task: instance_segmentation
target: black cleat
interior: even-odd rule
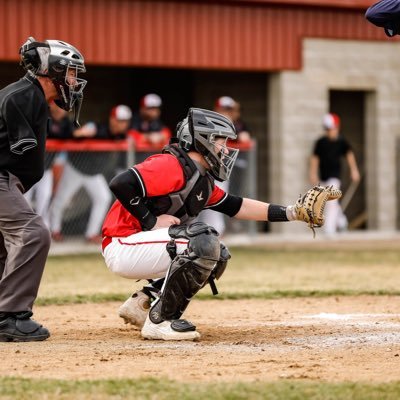
[[[18,342],[41,341],[46,339],[51,335],[47,329],[30,318],[34,314],[27,310],[26,312],[10,313],[4,319],[0,321],[0,342]]]

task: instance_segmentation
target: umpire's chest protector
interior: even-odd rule
[[[197,216],[203,209],[207,203],[211,195],[214,188],[214,181],[202,166],[192,160],[183,150],[176,146],[172,145],[164,147],[163,152],[171,154],[177,158],[183,169],[185,177],[185,186],[180,190],[164,196],[148,198],[146,204],[150,211],[155,215],[167,214],[177,216],[181,221],[181,223],[186,223]]]

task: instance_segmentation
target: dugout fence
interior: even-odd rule
[[[154,146],[143,143],[137,143],[129,136],[126,140],[115,141],[111,140],[84,139],[78,140],[64,140],[48,139],[46,147],[46,170],[44,178],[27,193],[27,197],[37,211],[43,216],[51,231],[60,235],[57,239],[65,241],[78,239],[96,235],[100,235],[100,229],[106,213],[115,199],[108,188],[108,183],[115,175],[137,163],[141,162],[149,156],[162,151],[162,146]],[[240,148],[240,153],[230,179],[228,191],[234,194],[253,198],[257,198],[256,171],[256,143],[253,141],[242,145],[234,146]],[[226,234],[237,233],[254,234],[256,230],[256,223],[252,221],[239,221],[226,218]]]

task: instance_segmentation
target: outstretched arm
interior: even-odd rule
[[[238,219],[260,221],[281,222],[293,220],[297,219],[296,215],[293,211],[293,206],[286,207],[267,203],[247,198],[243,198],[243,201],[240,209],[234,217]]]

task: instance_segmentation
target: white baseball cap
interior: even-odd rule
[[[340,119],[338,115],[333,113],[327,113],[329,114],[325,114],[323,118],[323,127],[326,129],[338,129],[340,125]]]
[[[216,104],[215,103],[216,108],[222,108],[233,109],[235,106],[235,101],[232,97],[226,96],[222,96],[217,99]]]
[[[156,94],[152,93],[146,95],[142,98],[140,103],[141,107],[150,108],[157,108],[161,107],[162,103],[161,97]]]
[[[124,105],[117,105],[111,109],[110,116],[115,118],[118,120],[130,120],[132,117],[132,112],[130,108],[128,106]]]

